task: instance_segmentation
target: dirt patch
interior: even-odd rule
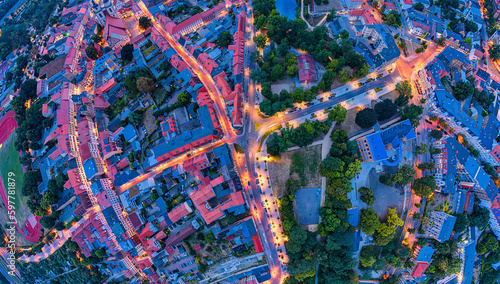
[[[273,190],[273,193],[277,196],[284,195],[286,182],[290,177],[291,168],[293,163],[293,171],[292,178],[303,181],[301,188],[321,187],[321,177],[317,169],[317,168],[321,162],[321,153],[322,145],[316,145],[305,148],[302,148],[282,153],[280,159],[275,159],[268,164],[269,173]]]
[[[147,108],[143,114],[143,122],[145,126],[148,133],[153,133],[158,127],[156,124],[156,119],[153,115],[154,109],[153,111],[152,106],[151,106]]]
[[[395,90],[391,91],[381,96],[380,95],[380,99],[384,100],[386,99],[390,99],[394,102],[399,95],[400,94],[396,91]]]
[[[357,113],[362,108],[352,108],[347,111],[347,112],[345,121],[339,125],[335,125],[335,129],[341,129],[346,131],[348,136],[349,137],[356,133],[357,133],[363,130],[362,128],[358,126],[355,122],[355,118]]]
[[[404,193],[402,188],[389,187],[379,182],[379,178],[382,173],[377,173],[373,167],[369,173],[368,178],[369,182],[368,187],[372,189],[375,196],[376,200],[373,206],[370,206],[381,216],[385,216],[388,208],[396,208],[398,213],[401,214],[403,208],[404,200]],[[385,172],[391,172],[396,169],[387,167]],[[362,207],[367,207],[363,202],[359,202],[362,203]]]

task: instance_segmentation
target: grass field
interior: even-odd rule
[[[284,194],[286,181],[291,177],[295,179],[300,180],[302,185],[301,188],[309,188],[321,186],[321,177],[317,169],[321,161],[321,153],[322,145],[315,145],[305,148],[301,148],[294,150],[281,153],[281,157],[268,163],[269,174],[274,193],[277,196]]]
[[[3,161],[0,164],[0,173],[6,192],[8,185],[8,176],[9,172],[13,172],[16,175],[12,178],[15,178],[15,191],[16,191],[14,203],[15,205],[16,216],[18,217],[18,222],[22,220],[22,224],[26,220],[29,215],[29,210],[26,205],[27,197],[23,197],[21,193],[21,189],[23,181],[24,173],[23,168],[19,161],[20,154],[15,148],[15,133],[10,138],[5,141],[0,150],[0,161]]]

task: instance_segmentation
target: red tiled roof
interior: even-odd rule
[[[411,276],[417,278],[422,277],[423,274],[429,265],[429,263],[422,262],[418,262],[415,266],[411,274]]]
[[[168,214],[169,219],[174,223],[178,221],[182,218],[186,216],[190,213],[192,212],[192,210],[186,202],[185,202],[181,204],[172,209]]]
[[[255,252],[257,253],[261,253],[263,250],[258,234],[254,234],[252,237],[252,241],[254,242]]]

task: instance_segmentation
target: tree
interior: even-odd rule
[[[344,163],[340,158],[330,156],[328,157],[322,161],[318,168],[319,173],[324,177],[330,178],[331,177],[339,177],[343,173],[345,164]]]
[[[141,16],[143,17],[139,18],[139,26],[144,30],[149,29],[147,28],[151,27],[151,22],[149,18],[145,16]]]
[[[431,137],[437,140],[441,139],[443,135],[442,131],[437,129],[433,129],[429,135]]]
[[[465,28],[466,32],[469,32],[470,31],[474,33],[478,31],[478,25],[474,22],[470,21],[466,21],[465,24]]]
[[[496,60],[500,58],[500,45],[493,45],[489,50],[490,57],[492,60]]]
[[[133,45],[128,43],[121,49],[120,53],[122,61],[127,62],[129,62],[133,60],[134,59],[133,54],[134,49]]]
[[[272,67],[270,74],[270,80],[273,82],[284,79],[285,75],[285,71],[282,65],[281,64],[277,64]]]
[[[495,237],[495,236],[490,233],[486,235],[486,236],[481,243],[484,245],[488,252],[489,251],[494,251],[498,250],[499,244],[498,245],[498,241]]]
[[[381,102],[375,104],[374,109],[378,116],[378,120],[381,121],[391,118],[397,111],[397,107],[390,99],[386,99]]]
[[[217,40],[219,45],[225,48],[227,48],[231,43],[232,45],[232,37],[230,33],[228,32],[224,32],[219,34],[218,33]]]
[[[204,238],[207,243],[211,243],[215,241],[215,237],[212,231],[211,231],[205,235],[205,238]]]
[[[474,88],[473,84],[467,81],[464,81],[460,80],[455,86],[453,89],[453,94],[457,100],[462,101],[466,99],[474,93]]]
[[[490,216],[489,215],[489,210],[483,207],[476,204],[475,203],[473,207],[473,211],[469,216],[470,227],[471,226],[475,226],[481,229],[486,227],[488,224]]]
[[[424,163],[421,163],[417,165],[418,168],[423,171],[426,170],[434,170],[435,168],[435,163],[433,162],[428,162]]]
[[[332,110],[330,110],[328,114],[328,118],[338,123],[339,124],[345,121],[347,110],[346,108],[339,104],[338,104],[334,106]]]
[[[397,185],[402,186],[411,183],[413,180],[416,172],[414,168],[411,166],[406,164],[402,166],[401,167],[398,172],[393,177],[392,181],[396,183]]]
[[[373,190],[369,188],[365,187],[362,187],[357,191],[361,194],[360,199],[365,203],[370,206],[374,206],[373,205],[376,199],[374,195],[373,194]]]
[[[368,249],[362,249],[360,256],[360,262],[363,267],[371,267],[376,261],[375,257],[372,255],[370,253]]]
[[[100,248],[102,249],[95,250],[95,255],[100,258],[102,259],[103,258],[107,255],[106,253],[106,249],[104,248]]]
[[[436,185],[435,178],[432,176],[427,176],[425,177],[421,177],[416,179],[413,183],[412,188],[416,195],[418,195],[424,197],[428,197],[435,191],[437,187]]]
[[[361,211],[360,222],[360,226],[362,230],[365,234],[371,235],[375,233],[375,231],[379,228],[380,224],[379,219],[379,215],[371,208],[362,208]]]
[[[436,41],[437,44],[442,47],[446,45],[445,44],[446,38],[444,37],[439,37]]]
[[[340,38],[344,39],[348,39],[349,37],[349,32],[346,30],[342,30],[340,34]]]
[[[258,48],[262,48],[265,47],[266,44],[268,39],[267,35],[264,35],[260,34],[253,37],[253,40],[256,44]]]
[[[136,112],[131,112],[128,117],[129,117],[130,124],[131,123],[136,126],[140,124],[142,121],[142,113],[139,111],[134,111]]]
[[[478,244],[476,248],[476,252],[480,255],[482,255],[486,253],[487,251],[486,247],[482,244]]]
[[[420,121],[420,116],[423,112],[423,107],[412,104],[410,105],[405,107],[399,111],[400,116],[402,120],[404,120],[409,119],[411,123],[414,128],[418,126],[420,124],[419,119]]]
[[[409,81],[405,80],[396,84],[396,90],[399,94],[404,96],[411,97],[412,89],[411,84]]]
[[[424,6],[422,3],[418,2],[413,6],[416,10],[421,11],[423,11],[425,7]]]
[[[453,231],[457,232],[455,233],[460,233],[466,230],[466,229],[469,225],[469,221],[467,215],[468,214],[463,213],[462,214],[458,214],[456,220]]]
[[[395,235],[395,230],[397,226],[402,226],[404,223],[397,215],[396,209],[389,208],[387,215],[387,220],[384,224],[383,222],[376,231],[376,233],[374,236],[374,241],[376,245],[383,246],[387,245],[394,237]]]
[[[386,173],[386,174],[380,176],[379,178],[379,182],[385,185],[392,187],[394,186],[394,174],[390,173]]]
[[[93,43],[91,43],[91,44],[87,46],[85,50],[86,54],[89,59],[94,60],[98,59],[98,54],[96,49],[95,48]]]
[[[154,91],[155,87],[155,83],[153,79],[148,77],[139,77],[136,82],[137,89],[141,92],[143,92],[150,93]]]
[[[378,115],[377,114],[373,109],[369,108],[365,108],[356,114],[355,123],[359,126],[363,128],[367,128],[371,127],[376,124]]]

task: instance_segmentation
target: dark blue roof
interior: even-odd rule
[[[135,137],[136,139],[137,134],[134,128],[130,123],[123,128],[122,133],[124,137],[127,142],[131,142]]]
[[[380,132],[375,133],[367,136],[366,139],[370,149],[373,159],[375,162],[388,159],[388,157],[386,149]]]
[[[422,247],[416,259],[417,262],[423,262],[430,263],[431,260],[434,252],[436,250],[429,246],[424,246],[426,247]]]
[[[219,134],[218,130],[214,128],[214,125],[211,119],[209,110],[207,106],[203,106],[198,109],[198,114],[201,125],[201,127],[195,129],[190,131],[183,132],[181,136],[177,136],[172,139],[153,148],[153,151],[156,157],[160,157],[165,154],[175,150],[180,153],[185,152],[182,147],[190,143],[214,134],[218,135]]]
[[[354,207],[347,210],[348,221],[350,225],[356,228],[359,226],[359,209],[358,207]]]
[[[98,172],[94,158],[90,158],[83,162],[83,165],[84,169],[87,179],[88,179],[92,178],[94,175],[98,173]]]
[[[114,184],[114,185],[118,187],[139,176],[140,175],[137,171],[133,171],[129,173],[125,172],[115,177]]]
[[[454,225],[456,221],[456,217],[454,216],[448,215],[446,219],[444,221],[441,227],[441,229],[437,238],[441,243],[450,239],[452,231],[453,231]]]
[[[465,257],[463,265],[463,276],[461,284],[471,284],[473,279],[473,275],[474,263],[476,252],[476,242],[474,242],[465,247],[465,251],[464,256]]]

